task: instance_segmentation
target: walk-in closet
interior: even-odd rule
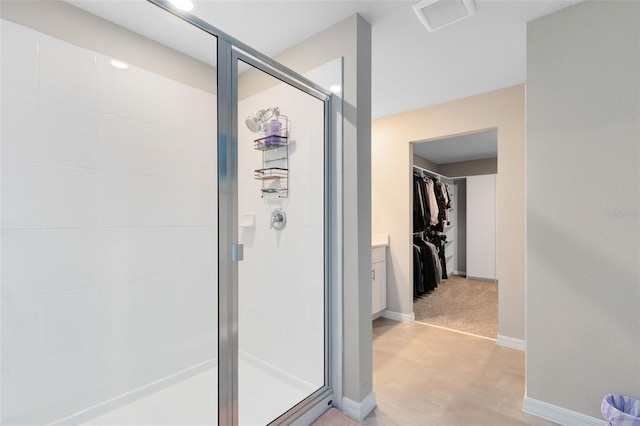
[[[496,339],[498,326],[497,306],[498,302],[498,279],[496,263],[496,218],[497,134],[495,130],[480,133],[414,143],[412,188],[413,206],[413,296],[416,321]]]

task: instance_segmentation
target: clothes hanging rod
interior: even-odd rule
[[[412,167],[419,170],[430,174],[436,177],[439,177],[455,181],[456,180],[468,179],[470,177],[481,176],[490,175],[494,175],[498,176],[498,173],[485,173],[477,175],[470,175],[451,177],[440,174],[421,167],[419,166],[413,165]]]
[[[453,178],[448,177],[444,175],[437,173],[421,167],[414,165],[413,164],[413,168],[422,171],[423,173],[427,173],[434,177],[444,178],[446,179],[453,180]]]

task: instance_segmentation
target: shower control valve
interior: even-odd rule
[[[271,213],[270,228],[278,230],[282,230],[286,224],[286,215],[284,211],[279,208],[275,208]]]

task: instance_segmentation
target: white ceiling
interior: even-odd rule
[[[426,159],[438,165],[464,161],[476,160],[497,157],[497,130],[461,136],[440,139],[426,142],[414,143],[414,154]]]
[[[267,0],[241,1],[194,0],[195,7],[192,13],[239,40],[268,55],[272,56],[355,13],[360,13],[372,26],[372,79],[373,119],[525,82],[526,40],[526,22],[579,2],[575,0],[477,0],[478,13],[465,20],[432,33],[423,28],[411,6],[418,1],[345,1],[339,0],[307,1],[303,0],[273,1]],[[213,57],[210,43],[194,41],[203,39],[201,35],[180,35],[181,31],[170,29],[185,26],[157,19],[156,14],[149,14],[150,5],[142,0],[70,0],[73,4],[174,47],[209,63]]]

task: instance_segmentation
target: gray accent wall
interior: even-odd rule
[[[439,173],[439,166],[429,160],[414,154],[413,157],[413,165],[436,173]]]
[[[498,158],[489,158],[487,159],[482,159],[451,163],[443,164],[438,165],[439,173],[451,178],[492,174],[497,174],[498,170]]]
[[[619,393],[640,397],[640,212],[640,3],[623,1],[587,1],[531,22],[528,26],[527,67],[527,196],[526,291],[527,321],[526,394],[528,398],[600,419],[600,404],[605,393]]]

